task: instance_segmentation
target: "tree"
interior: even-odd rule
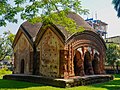
[[[12,56],[13,52],[12,45],[12,43],[14,39],[15,34],[14,36],[9,30],[8,32],[4,32],[2,37],[1,35],[0,38],[0,61],[3,60],[8,57]]]
[[[17,18],[16,20],[15,17],[18,13],[21,15],[21,19],[26,19],[32,22],[32,23],[41,22],[49,23],[50,22],[58,24],[65,27],[65,29],[70,31],[73,32],[77,29],[78,31],[82,29],[84,28],[82,28],[77,26],[75,22],[71,19],[67,17],[68,12],[72,11],[73,12],[80,14],[84,14],[88,13],[88,10],[86,9],[82,9],[81,2],[80,0],[14,0],[13,3],[14,1],[14,6],[12,6],[7,0],[4,0],[0,1],[0,9],[1,11],[0,16],[3,18],[0,21],[0,25],[3,26],[5,26],[7,21],[15,23],[17,22]],[[39,16],[39,20],[38,18]]]
[[[9,4],[11,3],[7,0],[0,0],[0,26],[6,26],[7,21],[8,22],[17,23],[17,19],[15,17],[17,14],[18,13],[24,10],[23,8],[18,5],[13,6],[13,4]],[[21,0],[17,0],[19,1]],[[11,1],[12,1],[13,0],[11,0]]]
[[[107,64],[111,66],[115,69],[115,67],[114,67],[117,61],[120,57],[120,49],[119,45],[115,44],[111,43],[113,44],[107,44],[106,56],[106,60]]]
[[[113,0],[112,3],[114,6],[114,7],[117,12],[117,16],[120,17],[120,0]]]

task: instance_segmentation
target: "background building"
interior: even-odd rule
[[[108,24],[100,20],[94,20],[93,18],[89,18],[88,20],[88,18],[84,21],[88,21],[87,22],[93,29],[94,27],[95,32],[96,32],[100,35],[105,39],[106,37],[107,32],[107,28]]]
[[[115,37],[110,37],[105,39],[106,41],[106,43],[112,43],[119,44],[120,46],[120,36],[113,36]]]

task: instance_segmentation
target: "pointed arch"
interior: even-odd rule
[[[54,32],[56,34],[61,41],[61,42],[65,43],[65,35],[61,32],[62,31],[55,26],[56,25],[49,23],[51,24],[43,24],[38,33],[36,37],[35,43],[36,45],[37,46],[42,38],[45,32],[49,29],[51,29],[53,33]]]
[[[33,47],[33,42],[32,38],[29,33],[26,32],[24,27],[22,26],[21,26],[18,31],[13,42],[12,47],[14,48],[16,45],[21,35],[24,34],[27,39],[32,47]]]

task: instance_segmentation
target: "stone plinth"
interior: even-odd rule
[[[66,88],[64,87],[69,87],[80,86],[93,84],[100,83],[108,81],[113,80],[113,76],[111,75],[96,75],[82,76],[83,77],[79,76],[71,77],[68,79],[53,78],[49,78],[41,76],[31,75],[16,74],[11,74],[13,75],[6,75],[2,78],[4,79],[11,80],[24,81],[29,82],[42,84],[54,86],[59,87]]]

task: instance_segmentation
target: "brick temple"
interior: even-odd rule
[[[54,24],[49,24],[40,23],[32,24],[27,21],[25,22],[20,26],[13,43],[14,55],[14,69],[13,73],[16,74],[35,75],[47,77],[60,78],[68,78],[76,76],[96,75],[105,74],[104,67],[105,56],[106,46],[104,41],[102,37],[96,33],[94,29],[82,18],[78,15],[74,13],[70,13],[69,12],[68,17],[74,20],[78,26],[82,26],[85,30],[82,32],[76,32],[75,34],[71,34],[62,27],[58,25]]]

